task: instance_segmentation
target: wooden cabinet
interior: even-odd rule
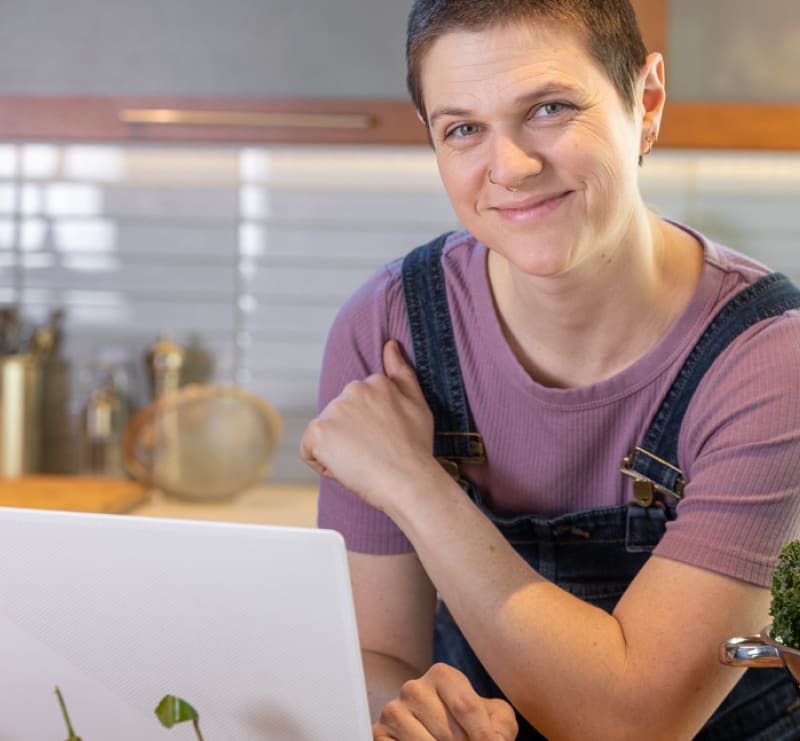
[[[0,71],[0,139],[10,141],[108,141],[254,143],[426,144],[426,136],[403,89],[402,33],[410,1],[376,5],[373,0],[346,0],[333,4],[317,0],[308,6],[285,0],[235,0],[221,16],[217,0],[174,0],[167,15],[163,1],[145,0],[133,6],[126,0],[82,0],[77,14],[69,4],[51,11],[42,38],[31,32],[47,0],[29,0],[0,32],[8,62]],[[800,7],[797,0],[632,0],[649,49],[663,51],[667,62],[668,100],[659,148],[800,150],[800,42]],[[155,24],[149,34],[146,25],[151,15]]]
[[[800,78],[796,73],[800,59],[800,8],[796,0],[702,0],[632,0],[648,47],[663,52],[666,60],[668,100],[658,147],[729,149],[800,150]]]
[[[13,141],[225,143],[238,144],[302,143],[416,145],[426,143],[425,131],[408,100],[349,99],[192,97],[140,96],[0,95],[0,140]]]
[[[366,143],[424,143],[426,137],[406,97],[403,61],[405,26],[410,0],[379,2],[372,0],[153,0],[78,0],[61,4],[46,0],[16,0],[0,26],[0,139],[34,141],[161,141],[239,143],[307,142]]]

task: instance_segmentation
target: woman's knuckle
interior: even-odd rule
[[[341,393],[338,398],[340,399],[345,397],[350,398],[359,393],[361,388],[364,385],[364,381],[354,380],[347,383],[343,388]]]
[[[307,425],[303,437],[303,442],[310,443],[318,437],[321,424],[319,418],[313,418]]]
[[[403,703],[399,699],[395,698],[387,703],[383,708],[380,714],[379,721],[382,723],[391,727],[397,724],[402,716]]]
[[[408,700],[417,700],[421,697],[423,693],[420,680],[415,679],[405,681],[401,686],[399,696]]]
[[[451,701],[450,705],[453,713],[460,718],[470,718],[479,716],[481,709],[479,698],[475,694],[460,692]]]
[[[428,671],[428,674],[433,678],[439,680],[448,678],[453,673],[453,668],[447,664],[441,662],[437,662],[432,665]]]

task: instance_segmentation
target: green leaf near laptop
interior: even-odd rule
[[[164,727],[170,728],[175,724],[187,721],[193,722],[198,741],[203,741],[203,737],[199,728],[199,715],[193,706],[183,699],[173,695],[165,695],[159,703],[154,712]],[[69,735],[66,741],[82,741],[81,737],[75,735],[62,693],[57,685],[55,690],[66,726]]]
[[[165,695],[159,703],[154,712],[164,726],[170,728],[175,724],[187,721],[193,721],[196,734],[199,741],[204,741],[199,728],[199,717],[197,712],[191,704],[184,700],[174,695]]]
[[[788,647],[800,649],[800,539],[788,543],[781,549],[773,575],[772,584],[770,613],[772,617],[771,634],[775,640]]]
[[[76,735],[73,729],[66,707],[63,697],[58,686],[55,687],[55,692],[57,696],[61,710],[67,729],[69,735],[66,741],[83,741],[80,737]]]

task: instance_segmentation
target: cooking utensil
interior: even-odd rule
[[[46,324],[35,329],[32,334],[29,341],[28,352],[42,360],[46,360],[56,355],[59,350],[64,312],[60,308],[52,311]]]
[[[719,646],[719,660],[725,665],[737,667],[776,668],[785,666],[796,682],[800,685],[800,650],[785,646],[771,637],[770,626],[766,626],[760,634],[730,638]]]
[[[279,413],[265,400],[238,387],[194,384],[163,395],[135,415],[128,426],[123,439],[123,458],[128,471],[139,480],[168,494],[190,499],[203,500],[229,497],[262,480],[267,472],[282,433],[282,423]]]
[[[4,307],[0,307],[0,355],[17,355],[20,351],[20,316],[18,307],[14,306],[8,306]]]
[[[145,357],[152,398],[156,400],[164,395],[177,391],[181,385],[181,372],[184,362],[184,350],[164,334],[149,348]]]
[[[122,462],[122,436],[128,421],[129,413],[128,405],[119,390],[115,381],[115,368],[98,368],[98,374],[102,374],[102,379],[91,392],[83,411],[81,433],[81,471],[95,475],[100,474],[111,476],[124,475],[124,468]]]
[[[13,477],[38,471],[41,463],[42,383],[42,367],[37,358],[30,354],[0,355],[0,477]]]

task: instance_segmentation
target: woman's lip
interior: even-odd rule
[[[544,197],[531,198],[517,202],[511,202],[497,205],[492,208],[503,218],[515,221],[530,221],[545,217],[556,210],[572,191],[566,191],[560,193]]]

